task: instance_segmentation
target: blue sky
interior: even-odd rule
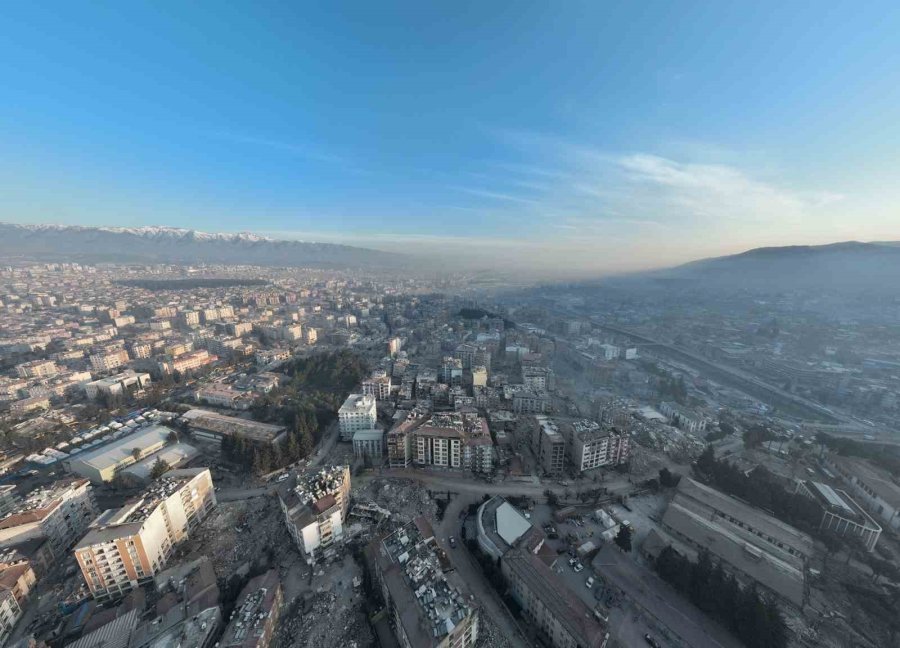
[[[763,245],[900,238],[900,7],[899,3],[559,2],[491,2],[442,3],[87,3],[16,3],[7,7],[0,31],[0,221],[109,225],[168,225],[212,231],[257,231],[276,236],[455,254],[465,258],[553,267],[562,262],[593,270],[653,266]]]

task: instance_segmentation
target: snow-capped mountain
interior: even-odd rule
[[[185,263],[216,263],[304,267],[386,267],[399,265],[402,261],[397,255],[369,249],[336,244],[274,239],[247,232],[235,233],[209,233],[189,229],[153,226],[149,227],[91,227],[45,224],[30,225],[0,223],[0,257],[30,258],[46,260],[148,262]]]

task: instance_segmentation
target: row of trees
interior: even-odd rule
[[[816,533],[821,519],[821,512],[818,505],[812,500],[802,495],[785,491],[775,480],[768,470],[763,467],[756,468],[748,476],[729,461],[716,459],[711,445],[700,455],[695,466],[714,486],[757,507],[768,511],[781,520],[810,533]]]
[[[700,554],[696,563],[678,553],[670,547],[666,547],[657,558],[655,566],[660,576],[707,614],[722,623],[749,648],[786,648],[789,641],[789,632],[779,608],[775,603],[762,597],[754,587],[741,587],[733,576],[725,572],[719,562],[714,563],[706,551]]]
[[[337,418],[337,411],[350,392],[357,387],[368,372],[364,359],[350,351],[343,350],[297,358],[287,364],[283,369],[290,378],[285,384],[258,400],[250,410],[255,420],[287,426],[287,437],[283,444],[275,446],[254,444],[239,438],[223,440],[222,450],[225,457],[247,470],[263,474],[307,457],[320,441],[325,431]]]

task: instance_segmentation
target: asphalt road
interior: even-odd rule
[[[715,623],[651,571],[611,545],[604,545],[593,564],[597,567],[600,576],[624,592],[633,604],[655,624],[663,626],[674,636],[666,640],[656,635],[663,646],[676,646],[722,648],[741,648],[742,644],[723,628]]]

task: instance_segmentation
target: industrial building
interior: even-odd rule
[[[261,446],[279,444],[286,439],[287,433],[285,426],[263,423],[247,419],[223,415],[212,411],[200,409],[192,409],[182,415],[181,420],[186,423],[194,439],[199,442],[204,442],[220,445],[225,437],[240,438],[249,443]]]
[[[662,518],[662,529],[694,553],[704,549],[721,561],[724,567],[742,579],[753,581],[796,605],[802,605],[804,601],[806,564],[813,552],[813,540],[806,534],[747,504],[684,476],[680,482],[675,496],[668,506]]]
[[[869,552],[873,551],[882,533],[882,527],[867,513],[844,491],[819,482],[809,481],[797,481],[797,492],[808,497],[817,503],[822,510],[822,519],[820,523],[820,528],[830,531],[839,536],[851,535],[857,536]]]
[[[895,530],[900,531],[900,486],[892,480],[889,473],[872,465],[864,459],[842,456],[833,453],[824,456],[822,460],[825,466],[835,472],[874,517]]]
[[[121,470],[119,474],[128,485],[135,486],[144,486],[152,482],[152,471],[158,461],[163,461],[170,470],[186,466],[199,455],[199,451],[194,447],[185,443],[175,443],[167,446],[154,454]]]
[[[102,601],[117,598],[143,583],[151,580],[164,568],[176,545],[187,538],[196,527],[213,510],[216,500],[209,468],[171,470],[153,484],[141,497],[127,503],[122,508],[105,511],[92,525],[88,532],[75,547],[74,552],[88,588],[95,599]]]
[[[131,369],[120,373],[84,384],[84,388],[87,398],[94,400],[101,396],[110,397],[121,397],[135,394],[147,388],[151,383],[150,374],[136,372]]]
[[[151,455],[164,447],[173,433],[170,428],[160,425],[151,425],[131,434],[119,438],[110,443],[74,456],[69,461],[69,467],[72,472],[88,479],[96,485],[111,481],[119,471]]]
[[[479,610],[473,596],[467,590],[463,581],[453,569],[445,552],[438,544],[431,526],[424,517],[419,517],[401,528],[373,540],[366,548],[366,557],[381,591],[399,644],[405,648],[475,648],[479,633]]]
[[[279,501],[289,533],[308,563],[312,564],[321,556],[326,555],[331,547],[340,542],[344,536],[343,526],[347,516],[351,483],[349,466],[344,465],[316,470],[297,476],[296,483],[282,486],[278,493]]]

